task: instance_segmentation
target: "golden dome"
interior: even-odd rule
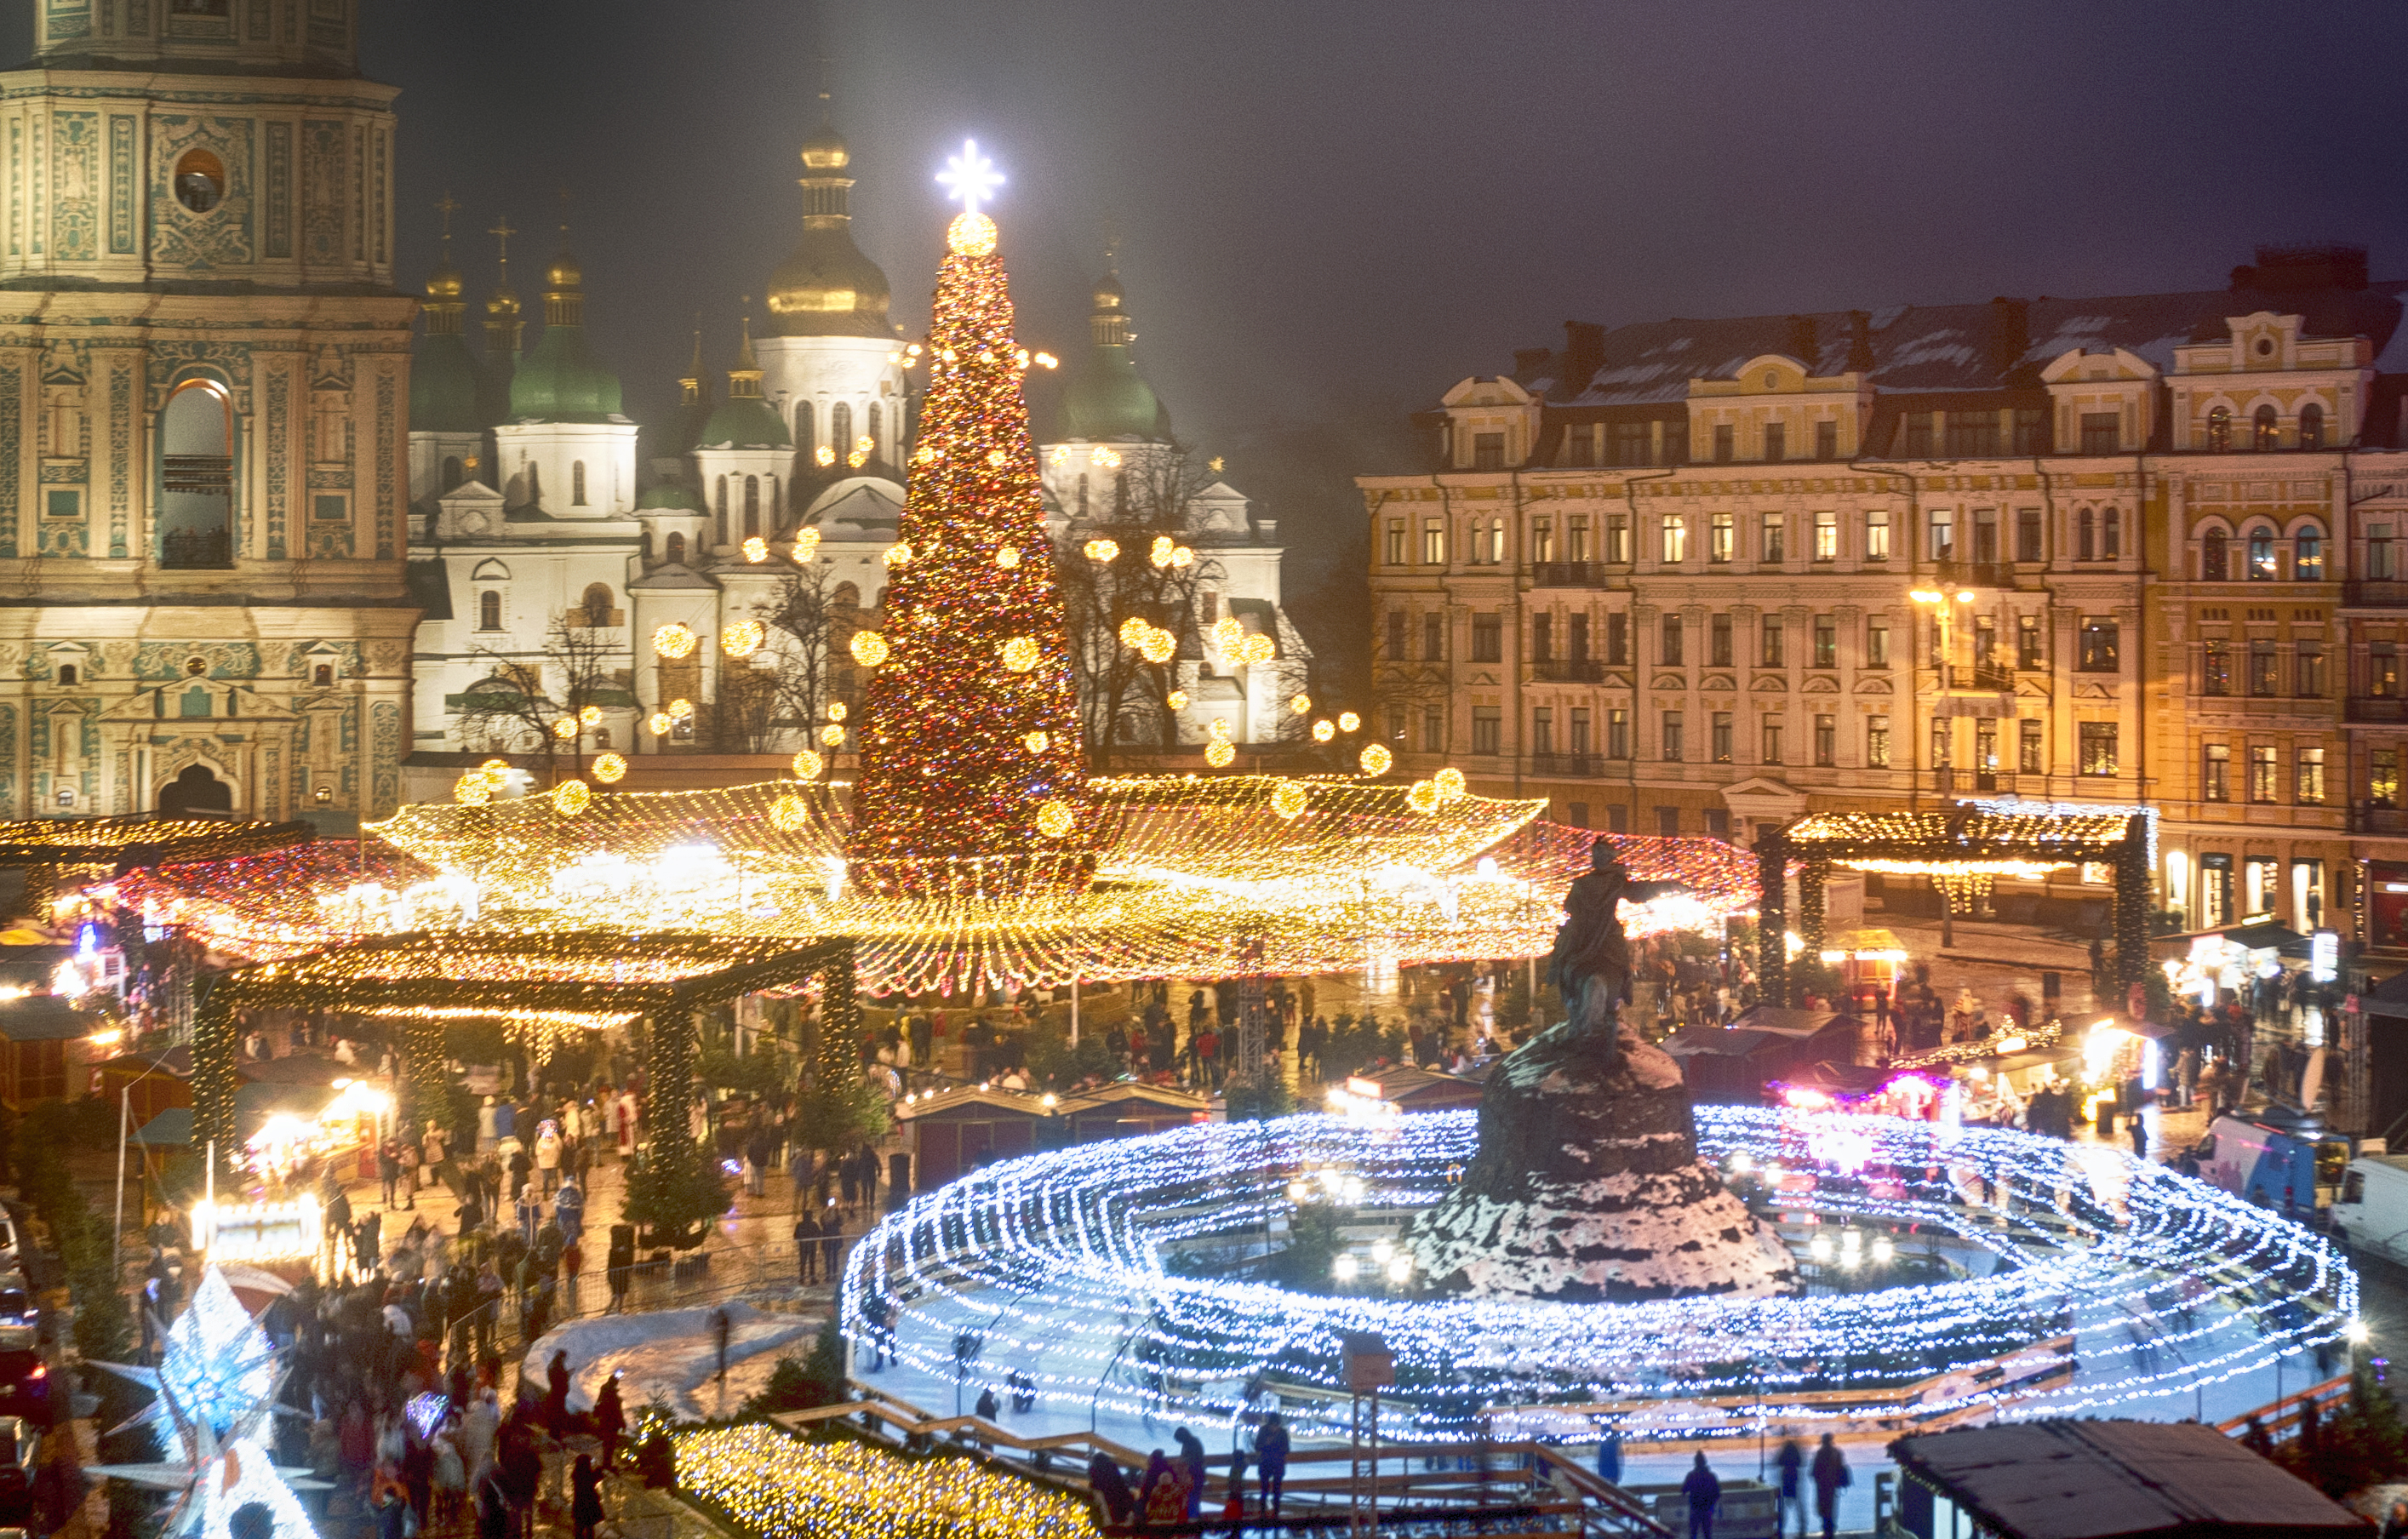
[[[824,122],[801,145],[800,157],[807,171],[817,173],[842,172],[849,165],[849,148],[829,123]]]
[[[447,259],[429,275],[426,284],[426,293],[429,298],[440,301],[459,300],[464,291],[464,280],[461,274]]]
[[[581,287],[581,266],[574,255],[565,249],[552,260],[545,270],[546,287],[552,290],[563,290]]]
[[[1109,270],[1096,282],[1094,292],[1094,305],[1096,309],[1117,309],[1123,305],[1125,295],[1119,282],[1116,270]]]
[[[505,286],[496,289],[484,303],[487,314],[495,317],[514,316],[521,312],[521,302],[513,291]]]

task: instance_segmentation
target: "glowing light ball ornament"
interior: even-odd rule
[[[1226,741],[1214,741],[1207,745],[1204,756],[1208,765],[1216,769],[1226,768],[1235,761],[1236,752],[1234,745]]]
[[[1032,755],[1043,755],[1050,747],[1051,741],[1050,734],[1040,730],[1028,732],[1023,738],[1024,745]]]
[[[1426,780],[1413,782],[1409,788],[1407,797],[1408,804],[1414,812],[1425,814],[1435,813],[1440,800],[1437,788],[1432,782]]]
[[[1317,742],[1326,743],[1332,741],[1337,733],[1336,724],[1329,719],[1324,718],[1313,723],[1312,729],[1312,736]]]
[[[557,739],[565,741],[575,738],[579,735],[580,724],[575,716],[563,716],[552,723],[552,733]]]
[[[891,568],[898,568],[910,563],[915,554],[911,545],[906,541],[898,541],[889,546],[882,555],[885,565]]]
[[[563,783],[554,789],[551,798],[555,812],[564,816],[575,816],[582,813],[590,807],[593,798],[592,790],[583,781],[572,779]]]
[[[1365,775],[1374,777],[1384,775],[1393,766],[1394,760],[1392,753],[1384,744],[1370,743],[1363,749],[1359,757],[1360,769]]]
[[[595,779],[606,784],[617,784],[627,773],[628,764],[624,757],[614,752],[601,754],[591,766],[591,771]]]
[[[1171,712],[1182,712],[1190,704],[1190,698],[1184,691],[1171,690],[1166,698],[1166,705]]]
[[[1294,781],[1283,781],[1272,790],[1271,806],[1275,814],[1284,820],[1292,820],[1301,814],[1309,806],[1309,793],[1303,785]]]
[[[1341,712],[1338,719],[1338,726],[1341,731],[1352,733],[1359,729],[1361,724],[1359,717],[1354,712]]]
[[[790,795],[781,795],[770,805],[769,819],[773,827],[782,832],[794,832],[806,827],[809,821],[807,805],[800,798]]]
[[[746,538],[741,546],[742,553],[749,563],[758,564],[767,559],[768,552],[766,540],[759,536]]]
[[[1083,554],[1092,560],[1101,563],[1108,563],[1117,558],[1120,549],[1116,542],[1107,539],[1089,539],[1083,547]]]
[[[890,645],[882,636],[875,631],[855,631],[849,642],[848,650],[856,663],[864,667],[876,668],[885,664],[891,655]]]
[[[1004,546],[996,554],[995,562],[999,568],[1008,570],[1015,568],[1020,565],[1021,554],[1017,547]]]
[[[798,565],[809,565],[815,557],[822,539],[821,532],[816,527],[805,527],[797,531],[794,538],[791,558]]]
[[[646,723],[648,729],[656,737],[665,736],[670,731],[674,724],[672,719],[666,712],[655,712],[649,716]]]
[[[1291,698],[1289,704],[1293,713],[1298,715],[1308,714],[1312,711],[1312,702],[1309,695],[1300,692]]]
[[[1436,794],[1441,801],[1450,801],[1461,798],[1468,793],[1468,782],[1462,771],[1452,767],[1440,770],[1432,778],[1431,784]]]
[[[820,736],[824,745],[832,748],[840,748],[845,739],[845,729],[841,725],[831,723],[822,728]]]
[[[692,654],[695,649],[698,639],[694,631],[682,624],[672,623],[660,626],[653,634],[652,642],[655,653],[659,655],[672,660],[681,660]]]
[[[871,677],[846,854],[856,884],[882,897],[949,891],[962,861],[976,859],[984,894],[1083,887],[1092,877],[1092,821],[1082,815],[1088,796],[1067,634],[1021,386],[1024,364],[995,223],[982,210],[1003,180],[973,142],[950,161],[940,180],[965,208],[951,224],[932,310],[930,374],[919,418],[920,447],[935,453],[912,466],[896,540],[915,554],[891,571],[882,607],[895,634],[908,639],[908,673],[886,669]],[[1030,812],[1058,801],[1068,821],[1058,836]],[[1030,753],[1029,732],[1046,732],[1047,750]],[[1005,548],[1019,553],[1016,565],[997,561]],[[997,660],[1010,677],[998,688]]]
[[[480,771],[471,771],[463,775],[454,784],[454,798],[456,802],[465,806],[485,806],[491,801],[493,788],[492,782]]]
[[[797,779],[808,782],[816,780],[824,770],[824,762],[821,755],[810,749],[798,751],[793,757],[792,768]]]
[[[673,722],[691,720],[694,716],[696,709],[689,698],[681,698],[668,702],[667,713]]]

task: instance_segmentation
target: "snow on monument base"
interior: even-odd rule
[[[1488,1082],[1480,1109],[1480,1149],[1455,1189],[1411,1227],[1406,1241],[1425,1287],[1437,1292],[1572,1302],[1621,1302],[1712,1294],[1759,1296],[1787,1292],[1797,1281],[1793,1258],[1697,1156],[1689,1097],[1676,1063],[1661,1051],[1625,1035],[1619,1063],[1609,1063],[1602,1041],[1558,1025],[1508,1057]]]

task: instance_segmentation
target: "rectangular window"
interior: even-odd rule
[[[1427,706],[1423,709],[1422,723],[1422,751],[1430,754],[1443,754],[1446,748],[1444,707]]]
[[[1866,663],[1869,668],[1885,669],[1890,667],[1890,630],[1887,619],[1876,617],[1868,620],[1866,637]]]
[[[1654,809],[1659,837],[1675,838],[1680,836],[1679,808],[1670,806],[1658,806]]]
[[[1995,410],[1946,413],[1945,437],[1948,454],[1952,457],[1992,458],[1999,453],[1999,419]]]
[[[1999,759],[1998,723],[1995,719],[1977,719],[1974,724],[1974,752],[1973,768],[1977,774],[1996,776]]]
[[[1678,710],[1668,710],[1661,713],[1660,732],[1661,758],[1668,762],[1680,762],[1684,758],[1683,712]]]
[[[1407,660],[1407,614],[1401,610],[1389,611],[1386,618],[1386,634],[1385,655],[1390,661],[1399,662]]]
[[[2016,512],[2016,561],[2026,563],[2036,563],[2042,560],[2042,510],[2033,507],[2018,509]]]
[[[2025,670],[2040,670],[2045,668],[2040,615],[2027,613],[2018,617],[2016,668]]]
[[[1629,666],[1629,617],[1627,611],[1611,611],[1606,617],[1605,663],[1610,666]]]
[[[1822,511],[1813,514],[1813,559],[1819,564],[1837,560],[1839,539],[1838,521],[1836,511]]]
[[[1947,768],[1953,764],[1953,741],[1952,722],[1947,718],[1934,719],[1930,725],[1930,763],[1935,768]]]
[[[2371,752],[2369,764],[2368,800],[2372,807],[2383,809],[2396,809],[2400,804],[2400,754],[2398,748],[2378,748]]]
[[[1710,621],[1710,648],[1709,666],[1726,668],[1734,666],[1733,628],[1731,616],[1724,611],[1712,614]]]
[[[1707,808],[1705,813],[1706,831],[1710,835],[1727,839],[1729,833],[1729,815],[1727,808]]]
[[[1924,411],[1904,414],[1901,456],[1909,458],[1927,458],[1932,456],[1934,446],[1934,413]]]
[[[1985,565],[1993,565],[2000,561],[1999,510],[1985,508],[1974,511],[1971,517],[1972,530],[1971,561]]]
[[[2116,454],[2120,449],[2120,413],[2114,411],[2082,413],[2080,419],[2081,453],[2090,455]]]
[[[1426,662],[1444,661],[1444,623],[1442,614],[1432,612],[1424,616],[1423,660]]]
[[[2112,722],[2083,722],[2078,725],[2079,773],[2087,776],[2114,776],[2118,770],[2118,724]]]
[[[1733,714],[1728,712],[1716,712],[1712,714],[1710,722],[1710,752],[1713,763],[1730,763],[1733,758]]]
[[[1780,717],[1767,716],[1760,721],[1761,763],[1767,765],[1780,765],[1785,762],[1783,755],[1783,721]]]
[[[1928,511],[1928,558],[1936,561],[1953,560],[1955,554],[1953,510],[1934,509]]]
[[[1659,662],[1668,669],[1684,667],[1684,629],[1683,617],[1676,613],[1666,613],[1660,617]]]
[[[1555,753],[1554,712],[1551,707],[1537,707],[1533,709],[1530,733],[1530,752],[1535,756],[1550,756]]]
[[[2229,801],[2229,782],[2230,753],[2229,745],[2210,742],[2203,749],[2200,788],[2201,800],[2212,802]]]
[[[1592,734],[1592,713],[1588,708],[1573,708],[1570,714],[1570,741],[1567,749],[1573,757],[1586,758],[1595,751]]]
[[[2050,452],[2050,436],[2046,408],[2020,407],[2014,410],[2014,453],[2019,455],[2042,454]]]
[[[1584,829],[1590,826],[1590,805],[1584,801],[1568,801],[1566,805],[1565,820],[1569,826]],[[1609,806],[1609,813],[1620,813],[1620,806]]]
[[[1445,561],[1445,533],[1443,520],[1431,518],[1425,521],[1421,562],[1425,565],[1443,565]]]
[[[1651,457],[1649,423],[1615,423],[1612,428],[1614,465],[1625,467],[1647,466]]]
[[[1605,547],[1602,557],[1606,563],[1627,565],[1632,561],[1632,549],[1630,515],[1627,512],[1608,513],[1605,522]]]
[[[2295,692],[2300,698],[2320,698],[2326,694],[2324,644],[2321,640],[2304,639],[2296,643]]]
[[[1471,661],[1492,663],[1501,661],[1501,616],[1494,612],[1473,614],[1471,632]]]
[[[1577,467],[1594,464],[1593,451],[1595,424],[1572,424],[1566,426],[1559,462],[1565,466]]]
[[[1501,734],[1501,708],[1478,705],[1473,709],[1471,748],[1473,755],[1493,755],[1499,754]]]
[[[1568,531],[1566,559],[1573,563],[1586,563],[1592,559],[1589,516],[1576,513],[1568,519]]]
[[[1888,768],[1890,764],[1890,718],[1885,715],[1871,715],[1867,718],[1867,765],[1872,768]]]
[[[72,489],[52,489],[47,495],[45,505],[46,517],[56,519],[71,520],[81,517],[80,505],[81,492]]]
[[[1608,708],[1606,714],[1606,757],[1616,760],[1627,760],[1630,756],[1630,712],[1625,708]]]
[[[2325,752],[2322,747],[2300,749],[2296,756],[2295,793],[2297,802],[2303,805],[2321,805],[2325,799]]]
[[[2279,662],[2275,642],[2269,639],[2253,639],[2249,644],[2249,693],[2257,697],[2272,697],[2279,692]]]
[[[1709,562],[1717,564],[1729,563],[1733,558],[1735,539],[1734,515],[1728,512],[1714,512],[1710,517]]]
[[[2095,672],[2114,672],[2120,670],[2120,625],[2115,619],[2102,617],[2084,617],[2080,627],[2077,670]]]
[[[2387,523],[2368,525],[2366,578],[2377,581],[2388,581],[2394,577],[2392,525]]]
[[[2227,696],[2231,693],[2231,662],[2229,642],[2222,640],[2208,640],[2203,644],[2201,688],[2204,695],[2216,697]]]
[[[313,520],[322,523],[340,523],[348,518],[347,498],[339,495],[321,495],[313,497]]]
[[[1544,515],[1532,519],[1529,559],[1534,563],[1552,564],[1555,558],[1555,534],[1552,520]]]
[[[1837,665],[1836,615],[1819,614],[1813,618],[1813,647],[1812,666],[1816,669],[1835,669]]]
[[[1407,533],[1405,520],[1392,519],[1387,522],[1385,536],[1384,559],[1386,566],[1397,567],[1404,565],[1407,559]]]
[[[1728,423],[1714,425],[1713,432],[1713,462],[1717,464],[1730,464],[1735,458],[1735,426]]]
[[[1760,666],[1767,669],[1785,668],[1784,652],[1785,627],[1782,616],[1768,614],[1760,619]]]
[[[1835,421],[1826,420],[1815,423],[1815,458],[1822,461],[1830,461],[1839,458],[1839,424]]]
[[[1504,434],[1499,433],[1478,433],[1473,436],[1474,450],[1472,469],[1489,472],[1504,468]]]
[[[1814,762],[1818,767],[1834,767],[1836,762],[1836,715],[1821,714],[1814,717]]]
[[[1890,513],[1885,510],[1870,510],[1866,515],[1865,544],[1865,559],[1870,562],[1888,560],[1891,550]]]
[[[1531,655],[1533,662],[1544,663],[1553,660],[1553,614],[1546,612],[1540,612],[1530,616]]]
[[[1570,617],[1568,657],[1574,662],[1585,662],[1591,658],[1590,615],[1585,612],[1574,612]]]
[[[2026,774],[2045,774],[2044,723],[2038,719],[2027,718],[2019,721],[2018,772]]]
[[[2399,698],[2401,690],[2400,660],[2397,643],[2389,640],[2379,640],[2370,643],[2369,654],[2368,693],[2372,698]]]
[[[1684,563],[1686,558],[1686,530],[1684,514],[1669,514],[1664,517],[1661,532],[1661,560],[1664,565],[1674,566]]]
[[[2277,749],[2272,745],[2251,746],[2249,763],[2249,799],[2254,803],[2272,803],[2278,799],[2277,772]]]
[[[1989,668],[1996,664],[1998,652],[1996,617],[1987,614],[1975,617],[1972,642],[1972,659],[1976,668]]]
[[[1776,512],[1763,515],[1762,535],[1763,563],[1771,567],[1785,564],[1785,516]]]
[[[1768,462],[1777,462],[1786,459],[1785,424],[1779,422],[1767,422],[1762,428],[1762,458]]]
[[[1402,705],[1392,705],[1386,709],[1387,737],[1400,750],[1406,746],[1407,724],[1407,711]]]
[[[1663,465],[1679,466],[1689,463],[1689,433],[1686,416],[1662,424]]]

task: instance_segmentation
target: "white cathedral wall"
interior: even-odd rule
[[[613,671],[633,667],[629,625],[634,611],[625,590],[636,545],[631,532],[623,544],[550,548],[531,542],[449,546],[443,551],[453,611],[451,621],[422,621],[418,634],[413,735],[423,745],[483,752],[486,743],[465,741],[458,716],[446,701],[488,676],[505,660],[539,661],[550,648],[552,622],[581,603],[588,585],[608,584],[623,624],[607,631],[611,652],[604,666]],[[624,708],[605,712],[611,747],[625,751],[636,712]],[[481,629],[482,593],[500,594],[500,629]],[[565,682],[556,668],[546,666],[546,685],[556,692]]]
[[[853,446],[831,443],[832,407],[840,401],[848,406],[853,438],[867,436],[869,406],[880,406],[877,459],[899,466],[905,382],[902,367],[892,358],[902,343],[876,338],[842,337],[757,338],[752,344],[757,361],[764,372],[763,393],[795,434],[796,451],[812,463],[813,450],[825,444],[840,463]],[[797,408],[807,402],[812,406],[808,434],[800,430]]]
[[[629,512],[636,497],[636,453],[638,429],[634,423],[581,424],[528,423],[506,424],[495,429],[500,483],[483,477],[504,493],[506,505],[515,509],[534,502],[554,517],[602,517]],[[574,501],[575,466],[584,464],[586,497],[581,505]]]

